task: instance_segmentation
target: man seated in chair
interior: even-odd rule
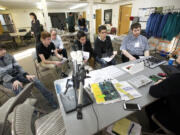
[[[140,56],[149,56],[149,47],[148,43],[147,38],[141,35],[140,36],[141,29],[141,25],[139,23],[135,23],[131,25],[132,34],[129,34],[124,38],[121,46],[120,49],[122,52],[122,62],[128,62],[130,59],[131,61],[134,60],[139,59]]]
[[[95,45],[94,43],[95,47],[94,49],[95,57],[96,61],[102,66],[100,67],[106,67],[110,65],[115,65],[116,63],[114,58],[116,54],[117,56],[117,51],[113,51],[112,43],[110,38],[111,37],[107,36],[107,30],[106,26],[102,25],[100,27],[99,25],[98,31],[99,33],[97,39],[95,41]],[[106,58],[108,57],[113,59],[109,61],[107,61],[102,58]]]
[[[0,84],[1,84],[5,87],[12,90],[13,91],[15,95],[19,94],[23,88],[23,85],[30,82],[34,82],[35,87],[38,89],[47,100],[53,108],[57,108],[57,105],[53,97],[53,95],[34,75],[30,75],[26,72],[24,71],[22,67],[18,65],[18,64],[14,58],[14,57],[9,54],[6,53],[6,49],[2,47],[0,47]]]
[[[57,67],[61,68],[62,71],[61,76],[62,77],[67,77],[67,74],[66,76],[65,72],[67,68],[67,62],[64,61],[68,60],[64,58],[63,55],[59,55],[58,52],[58,51],[55,46],[54,43],[51,42],[51,37],[50,33],[46,32],[42,32],[41,35],[41,42],[37,48],[37,58],[39,59],[37,59],[41,66],[47,68],[52,69]]]
[[[81,31],[80,30],[77,34],[77,39],[74,44],[72,48],[72,49],[78,51],[76,50],[80,50],[86,52],[90,53],[89,54],[89,58],[88,59],[84,58],[84,63],[87,64],[92,68],[94,68],[94,64],[95,62],[94,60],[93,49],[92,49],[90,40],[88,40],[86,35],[85,32]]]
[[[67,52],[65,48],[64,47],[61,37],[58,35],[57,36],[57,32],[56,29],[51,29],[50,34],[51,32],[51,40],[54,44],[59,54],[66,58],[69,58],[67,56]]]

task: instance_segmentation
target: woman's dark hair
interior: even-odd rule
[[[82,39],[81,38],[86,36],[85,32],[83,31],[78,31],[77,36],[78,40]]]
[[[34,19],[37,20],[37,17],[35,13],[32,12],[28,14],[31,16],[34,16]]]
[[[99,33],[103,30],[107,30],[106,26],[104,25],[102,25],[98,27],[98,31]]]
[[[135,27],[135,29],[140,28],[141,28],[141,24],[139,23],[135,23],[131,25],[131,29],[132,31]]]

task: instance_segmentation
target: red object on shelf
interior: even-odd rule
[[[132,16],[130,16],[130,21],[133,21],[134,17]]]

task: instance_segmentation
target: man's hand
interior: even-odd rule
[[[117,51],[113,51],[113,55],[117,55]]]
[[[17,90],[19,86],[23,87],[23,84],[17,80],[13,82],[13,90]]]
[[[33,81],[35,77],[35,75],[26,75],[26,77],[29,81]]]
[[[133,57],[128,58],[132,61],[137,59],[136,58],[132,56]]]
[[[31,35],[34,35],[34,32],[31,32]]]
[[[54,63],[56,66],[60,66],[61,64],[61,62],[59,61],[54,61]]]
[[[164,77],[160,80],[159,80],[155,83],[153,84],[156,85],[160,83],[167,78],[165,77]]]
[[[63,59],[63,55],[58,55],[58,57],[61,61]]]

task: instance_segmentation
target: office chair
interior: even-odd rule
[[[0,94],[1,92],[0,97],[0,106],[4,104],[8,99],[14,96],[15,96],[15,95],[12,90],[9,89],[4,87],[3,85],[0,85]]]
[[[147,132],[143,132],[143,135],[175,135],[175,133],[174,133],[168,129],[161,123],[160,124],[160,120],[159,122],[157,118],[156,119],[156,114],[153,114],[151,117],[151,118],[155,124],[160,128],[158,129],[152,133]],[[165,133],[164,134],[162,133],[156,133],[161,130]]]
[[[12,123],[12,127],[11,129],[12,135],[33,135],[31,128],[31,125],[32,115],[34,111],[34,104],[29,104],[28,101],[24,101],[26,102],[17,106],[16,107],[13,112]],[[66,132],[63,119],[61,113],[59,109],[51,113],[40,118],[35,121],[35,134],[38,135],[65,135]]]
[[[7,118],[9,113],[12,112],[12,111],[16,105],[21,103],[25,101],[25,99],[31,95],[31,92],[33,85],[32,81],[31,83],[29,83],[26,85],[25,86],[21,92],[16,96],[11,98],[5,103],[0,107],[0,135],[4,135],[3,134],[5,131],[5,127],[7,124]]]
[[[35,99],[28,98],[23,104],[20,104],[15,107],[12,113],[12,124],[11,129],[12,135],[33,135],[33,134],[30,127],[31,127],[31,121],[32,117],[35,107],[33,105],[38,101]]]

